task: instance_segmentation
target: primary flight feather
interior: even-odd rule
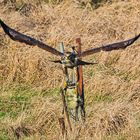
[[[106,45],[101,47],[89,49],[90,50],[83,51],[80,55],[80,57],[82,57],[96,53],[103,51],[109,51],[123,49],[127,48],[129,46],[135,42],[140,36],[140,34],[136,36],[135,37],[128,40],[115,43]]]
[[[54,48],[50,47],[52,46],[47,45],[42,42],[35,39],[29,36],[23,34],[17,31],[16,31],[8,26],[1,20],[0,19],[0,24],[7,35],[9,35],[10,38],[16,41],[17,41],[28,44],[29,45],[37,46],[49,52],[50,52],[55,55],[61,56],[64,54],[60,52]],[[135,37],[128,40],[123,41],[111,44],[106,45],[101,47],[94,48],[84,51],[79,55],[77,56],[82,57],[83,57],[96,53],[103,51],[109,51],[123,49],[127,48],[129,46],[135,42],[140,36],[140,34],[136,36]]]
[[[29,45],[38,46],[38,47],[43,49],[47,51],[52,53],[52,54],[60,56],[64,54],[58,51],[54,48],[50,47],[52,46],[47,45],[42,42],[35,39],[29,36],[23,34],[17,31],[16,31],[8,26],[1,20],[0,19],[0,24],[2,27],[5,33],[13,40],[18,41],[22,43],[28,44]]]

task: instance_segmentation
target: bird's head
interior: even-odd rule
[[[66,52],[64,56],[61,57],[61,61],[64,67],[72,68],[76,66],[77,64],[77,59],[78,61],[77,56],[78,55],[74,52]]]
[[[98,63],[93,63],[87,62],[80,60],[77,53],[75,49],[75,47],[70,47],[72,48],[72,52],[65,52],[65,54],[61,56],[61,60],[57,60],[53,61],[53,62],[62,64],[64,68],[71,68],[76,67],[80,65],[91,65],[96,64]]]

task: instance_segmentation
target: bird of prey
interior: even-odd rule
[[[4,31],[12,40],[19,41],[19,42],[34,46],[38,46],[38,47],[43,49],[55,55],[63,57],[64,55],[64,54],[52,47],[48,45],[44,44],[44,43],[29,36],[23,34],[11,28],[7,25],[0,19],[0,24]],[[138,35],[133,38],[123,41],[107,45],[95,48],[94,48],[87,50],[84,51],[80,54],[73,55],[73,53],[69,54],[67,58],[68,59],[72,62],[73,62],[73,59],[77,64],[78,65],[84,65],[89,64],[87,65],[91,64],[87,62],[82,62],[84,61],[80,60],[78,58],[81,57],[83,57],[96,53],[103,51],[109,51],[123,49],[127,48],[129,46],[135,42],[140,36],[140,34]],[[56,62],[60,62],[61,60],[59,61],[53,61]],[[78,60],[77,62],[77,58],[78,59]]]

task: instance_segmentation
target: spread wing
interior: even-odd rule
[[[38,46],[38,47],[43,49],[47,51],[52,53],[52,54],[60,56],[63,55],[63,54],[50,46],[45,44],[42,42],[30,37],[30,36],[25,35],[17,31],[16,31],[13,29],[9,27],[1,20],[0,19],[0,24],[2,27],[4,31],[12,40],[19,41],[19,42],[34,46]]]
[[[128,40],[115,43],[111,44],[109,44],[105,46],[100,47],[87,50],[81,53],[80,56],[82,57],[96,53],[103,51],[109,51],[123,49],[127,48],[129,46],[135,42],[140,36],[140,34],[138,35],[133,38]]]

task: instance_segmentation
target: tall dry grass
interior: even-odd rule
[[[33,1],[28,1],[26,5],[17,9],[13,3],[0,4],[0,17],[9,25],[17,30],[34,37],[58,49],[59,49],[59,43],[64,42],[67,50],[69,46],[75,44],[75,40],[77,37],[81,37],[83,50],[93,47],[98,47],[110,43],[131,38],[140,32],[140,2],[137,0],[121,1],[121,0],[114,2],[105,4],[94,11],[87,6],[82,7],[75,1],[64,1],[56,5],[49,5],[43,2],[38,4]],[[97,65],[84,67],[85,94],[86,98],[86,120],[85,124],[80,123],[73,126],[73,133],[68,134],[68,139],[88,139],[86,140],[95,139],[107,139],[114,140],[120,139],[135,140],[140,138],[139,128],[140,126],[139,120],[140,116],[139,110],[140,104],[140,80],[139,76],[140,72],[140,56],[139,39],[137,42],[127,49],[118,51],[108,52],[104,52],[83,58],[86,60],[99,63]],[[14,84],[24,84],[32,86],[35,89],[40,92],[62,86],[63,82],[63,77],[61,67],[48,61],[56,58],[56,57],[36,47],[32,47],[12,41],[0,30],[0,80],[1,86],[4,87],[8,85],[10,86]],[[61,139],[58,121],[59,116],[61,116],[61,98],[56,98],[55,102],[52,97],[46,98],[40,95],[36,97],[32,97],[29,110],[24,109],[22,113],[14,120],[9,117],[2,121],[2,128],[6,129],[11,137],[16,137],[17,130],[22,139]],[[6,96],[1,92],[3,98]]]

